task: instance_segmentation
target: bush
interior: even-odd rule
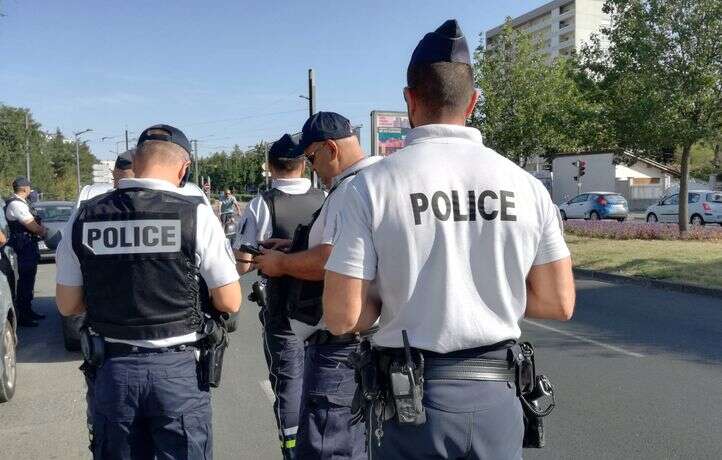
[[[645,240],[679,240],[680,236],[677,224],[659,224],[628,222],[604,221],[570,221],[565,223],[565,232],[582,237],[602,238],[620,240],[640,239]],[[722,228],[714,227],[690,226],[687,239],[693,240],[722,241]]]

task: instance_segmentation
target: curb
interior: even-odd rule
[[[615,282],[635,285],[685,293],[709,296],[713,297],[722,298],[722,289],[705,287],[673,282],[643,278],[614,274],[587,269],[575,268],[573,270],[575,275],[585,278],[590,278],[603,281]]]

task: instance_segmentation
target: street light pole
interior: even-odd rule
[[[92,129],[87,129],[82,131],[76,132],[74,133],[76,146],[76,175],[77,181],[78,195],[80,194],[81,188],[80,168],[79,155],[79,136],[85,133],[92,131]]]

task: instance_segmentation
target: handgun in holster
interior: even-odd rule
[[[255,281],[252,285],[252,289],[250,294],[248,296],[248,300],[256,303],[262,308],[267,306],[267,299],[265,285],[258,281]]]
[[[554,390],[550,380],[544,375],[537,375],[536,372],[533,346],[527,342],[519,343],[519,352],[516,360],[517,374],[517,393],[523,408],[524,429],[523,448],[541,448],[545,446],[545,435],[543,418],[550,414],[555,406]],[[545,399],[551,399],[546,408],[542,408]]]
[[[426,423],[426,416],[423,404],[423,384],[424,362],[423,355],[417,350],[412,354],[406,330],[402,330],[404,349],[404,355],[403,360],[395,360],[391,362],[388,373],[390,382],[391,392],[394,402],[397,422],[401,425],[410,425],[417,426]]]
[[[105,358],[105,341],[100,335],[93,333],[86,324],[80,330],[80,341],[81,351],[83,358],[83,362],[80,367],[80,369],[90,381],[94,381],[97,370],[103,365]]]
[[[222,322],[209,318],[206,321],[203,327],[203,333],[205,336],[201,343],[199,363],[200,365],[201,385],[216,388],[220,385],[225,350],[228,344],[228,334]]]

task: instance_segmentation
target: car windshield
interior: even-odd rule
[[[721,203],[722,203],[722,193],[710,193],[706,195],[706,201],[710,202]]]
[[[60,206],[37,206],[36,209],[41,219],[46,222],[61,222],[68,221],[73,211],[73,207],[69,205],[64,205]]]
[[[626,202],[626,200],[620,195],[605,195],[604,197],[609,203],[614,204],[621,204]]]

